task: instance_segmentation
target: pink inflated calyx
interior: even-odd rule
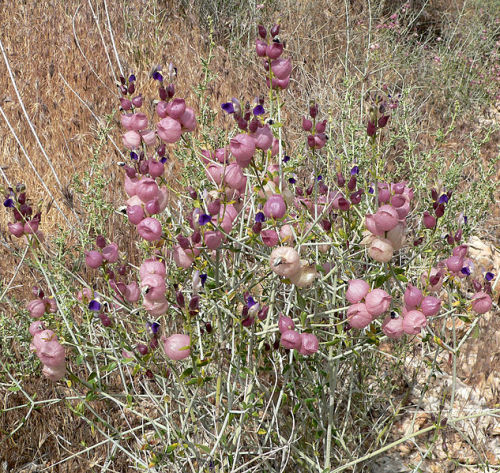
[[[271,61],[271,69],[274,75],[279,79],[284,79],[290,76],[292,68],[292,63],[290,58],[284,59],[274,59],[276,60]]]
[[[268,229],[260,232],[260,234],[262,241],[265,245],[269,247],[273,247],[277,245],[279,242],[279,237],[277,233],[274,229]]]
[[[415,335],[420,333],[422,328],[424,328],[427,324],[427,320],[425,316],[421,311],[415,310],[411,310],[407,312],[403,319],[403,328],[404,332],[411,335]]]
[[[164,142],[169,143],[173,143],[177,142],[180,138],[182,134],[182,128],[180,122],[168,116],[161,120],[157,125],[157,131],[158,135]]]
[[[24,235],[24,227],[23,223],[19,222],[14,222],[16,223],[8,223],[8,228],[10,233],[16,237],[19,238]]]
[[[296,327],[293,321],[290,317],[280,314],[280,315],[278,323],[278,328],[281,333],[282,333],[288,330],[292,330]]]
[[[348,289],[346,292],[346,298],[351,304],[355,304],[361,302],[365,298],[369,291],[370,287],[368,283],[363,280],[359,279],[353,280],[348,280]]]
[[[259,57],[263,57],[266,56],[267,43],[261,40],[257,39],[256,42],[256,52]]]
[[[283,196],[279,194],[276,194],[269,196],[264,206],[263,211],[266,217],[269,218],[280,219],[284,217],[286,212],[286,205]]]
[[[95,269],[101,266],[103,262],[103,257],[101,253],[96,250],[92,250],[85,253],[85,262],[88,267]]]
[[[273,139],[273,135],[269,125],[265,125],[260,127],[250,136],[255,139],[255,147],[261,150],[265,150],[269,149],[272,145]]]
[[[186,107],[185,100],[181,98],[176,98],[166,104],[166,111],[169,116],[177,120],[181,118],[185,111]]]
[[[139,205],[127,205],[127,207],[126,211],[130,222],[134,225],[138,225],[145,217],[145,215],[143,207]]]
[[[167,338],[163,337],[161,339],[164,349],[165,353],[170,359],[175,361],[179,361],[186,358],[190,356],[190,338],[188,335],[178,334],[174,334]]]
[[[399,338],[404,334],[403,325],[403,317],[397,317],[387,316],[382,324],[382,331],[388,338],[392,338],[394,339]]]
[[[373,317],[377,317],[387,311],[390,305],[392,298],[387,292],[381,289],[374,289],[366,295],[365,300],[366,307],[368,311]]]
[[[404,296],[404,300],[405,304],[408,309],[414,309],[418,307],[421,303],[423,299],[423,295],[422,291],[413,285],[409,284],[406,289]]]
[[[288,247],[278,247],[271,252],[270,259],[270,266],[273,272],[283,277],[287,277],[293,276],[300,271],[300,259],[299,255],[295,249]]]
[[[449,257],[446,261],[446,265],[449,270],[453,272],[457,272],[461,270],[464,265],[464,256],[454,255]]]
[[[394,252],[394,248],[389,240],[381,237],[378,237],[373,239],[368,250],[368,255],[373,259],[379,262],[385,263],[390,261],[392,257]]]
[[[361,329],[366,327],[373,321],[373,317],[368,311],[366,307],[365,303],[358,303],[350,306],[347,311],[347,319],[349,324],[352,328]]]
[[[178,245],[173,248],[173,257],[174,261],[178,267],[186,269],[190,267],[192,264],[194,260],[195,259],[179,246]]]
[[[487,312],[491,309],[492,305],[492,300],[489,294],[482,291],[473,294],[473,299],[471,304],[472,310],[479,314],[483,314]]]
[[[281,337],[280,342],[283,347],[287,349],[293,349],[300,350],[302,343],[302,338],[300,333],[294,330],[287,330],[281,333]]]
[[[113,242],[103,248],[102,251],[102,255],[105,260],[110,263],[114,263],[114,262],[118,261],[119,254],[118,251],[118,245]]]
[[[164,264],[162,261],[152,258],[151,258],[144,261],[141,265],[139,269],[139,275],[142,281],[148,274],[157,274],[164,277],[166,274],[166,269]]]
[[[374,215],[374,219],[377,227],[378,228],[383,231],[389,231],[397,225],[399,218],[398,212],[393,206],[389,205],[382,205]]]
[[[162,233],[162,227],[159,221],[152,217],[147,217],[141,221],[137,226],[138,234],[143,238],[148,241],[156,241],[160,240]]]
[[[223,179],[224,183],[225,183],[230,187],[237,190],[242,188],[246,183],[246,179],[242,171],[242,168],[236,163],[231,163],[226,169]]]
[[[434,316],[438,314],[441,306],[441,301],[439,298],[432,296],[427,296],[423,298],[423,299],[420,305],[420,309],[423,314],[427,317]]]
[[[154,301],[162,300],[165,296],[166,286],[165,281],[163,277],[157,274],[148,274],[143,278],[142,278],[140,286],[147,299]]]
[[[122,136],[122,140],[124,145],[127,149],[132,150],[136,149],[140,146],[141,142],[141,135],[136,131],[128,131]]]
[[[182,130],[183,132],[187,131],[191,132],[195,130],[197,126],[196,116],[194,111],[191,107],[186,107],[183,114],[182,115],[179,120],[182,126]]]
[[[256,146],[255,139],[247,134],[239,134],[230,140],[230,150],[235,158],[237,163],[243,168],[248,167],[255,152]]]
[[[220,231],[205,231],[204,236],[204,242],[208,249],[213,250],[219,248],[222,242],[222,235]]]
[[[43,301],[42,299],[36,299],[34,300],[29,302],[27,306],[27,310],[29,311],[31,317],[36,318],[38,319],[44,315],[46,311],[46,305]]]
[[[144,204],[145,203],[159,197],[159,188],[156,182],[153,178],[143,178],[137,183],[136,190],[136,194]]]
[[[266,48],[266,55],[271,59],[278,59],[281,55],[283,51],[283,44],[278,42],[277,42],[272,41]]]
[[[301,333],[301,346],[299,350],[300,354],[307,356],[311,355],[317,352],[319,347],[319,342],[317,338],[314,334],[308,333]]]

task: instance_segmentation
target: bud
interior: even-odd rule
[[[266,39],[267,35],[267,33],[266,28],[262,25],[258,25],[258,32],[259,36],[263,39]]]
[[[431,229],[435,227],[436,223],[436,218],[431,215],[430,214],[430,213],[426,211],[424,212],[423,221],[424,225],[427,229]]]
[[[278,24],[276,24],[271,28],[270,33],[273,38],[277,36],[278,35],[280,30],[280,25]]]
[[[348,189],[348,190],[353,191],[356,187],[357,181],[356,176],[351,176],[351,177],[347,185]]]
[[[342,174],[343,173],[339,173],[341,172],[337,173],[337,179],[338,185],[339,187],[343,187],[345,184],[345,179]]]
[[[143,103],[143,99],[142,95],[138,95],[140,96],[137,96],[132,99],[132,103],[134,106],[134,107],[138,108],[142,107]]]
[[[312,129],[312,121],[303,117],[302,120],[302,127],[304,131],[311,131]]]
[[[177,291],[176,294],[176,300],[177,304],[180,308],[184,308],[185,304],[185,300],[182,292],[181,291]]]
[[[376,132],[376,126],[374,122],[370,121],[369,120],[367,127],[367,134],[370,138],[371,137],[375,136]]]
[[[386,116],[382,116],[378,121],[378,127],[381,128],[385,127],[388,121],[389,117],[387,114]]]

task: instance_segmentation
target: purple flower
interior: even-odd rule
[[[136,78],[134,74],[131,74],[128,79],[129,82],[133,82],[136,81]]]
[[[258,212],[255,218],[256,222],[261,222],[261,223],[265,221],[265,216],[263,212]]]
[[[375,193],[374,192],[374,190],[372,186],[370,186],[368,192],[371,194]]]
[[[207,279],[207,274],[200,274],[199,276],[201,281],[202,286],[203,288]]]
[[[161,73],[159,71],[155,71],[152,76],[153,79],[161,82],[163,81],[163,77]]]
[[[355,166],[351,169],[351,175],[353,176],[359,174],[359,168],[357,165]]]
[[[201,214],[199,217],[199,225],[203,226],[204,225],[208,224],[212,220],[212,216],[208,214]]]
[[[252,296],[248,296],[247,301],[247,307],[249,308],[256,304],[256,302],[253,298]]]
[[[290,184],[294,184],[296,183],[296,179],[292,177],[293,178],[289,178],[288,181]]]
[[[138,155],[134,152],[132,151],[130,154],[130,158],[133,160],[138,160]]]
[[[467,216],[464,216],[463,219],[465,226],[467,224],[467,220],[468,220]]]
[[[222,110],[227,113],[230,114],[234,113],[234,107],[232,102],[226,102],[228,103],[223,103],[221,106]]]
[[[446,194],[442,194],[440,197],[438,202],[441,203],[447,203],[449,200],[448,196]]]
[[[492,280],[493,279],[495,275],[491,272],[487,272],[485,275],[486,282],[487,280],[488,282]]]
[[[290,161],[291,157],[290,159],[290,156],[285,155],[283,159],[284,164],[285,163],[289,161]]]
[[[168,158],[166,157],[162,157],[160,160],[160,162],[164,164],[166,161],[167,163]]]
[[[263,115],[265,112],[265,110],[263,106],[261,105],[257,105],[253,110],[253,115],[256,116]]]
[[[156,335],[158,333],[160,326],[160,324],[156,322],[147,322],[146,327],[151,331],[153,335]]]
[[[101,308],[101,304],[97,301],[96,300],[92,300],[91,302],[90,300],[89,307],[88,305],[89,310],[99,312]]]
[[[9,198],[5,200],[3,205],[8,208],[12,208],[14,207],[14,203],[12,199],[10,198]]]
[[[466,266],[461,269],[461,273],[467,276],[469,276],[471,272],[469,268],[469,267]]]

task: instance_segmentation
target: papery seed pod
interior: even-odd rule
[[[258,32],[259,36],[263,39],[266,39],[267,35],[267,33],[266,28],[262,25],[258,25]]]
[[[300,259],[297,251],[289,247],[278,247],[273,250],[270,257],[270,264],[272,271],[273,271],[280,276],[285,277],[289,277],[294,275],[300,271]]]
[[[271,36],[274,38],[279,34],[280,29],[280,25],[278,24],[274,24],[270,31]]]

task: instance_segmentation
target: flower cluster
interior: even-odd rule
[[[310,333],[300,333],[295,330],[295,324],[291,318],[280,314],[278,326],[281,336],[280,342],[283,347],[287,349],[294,349],[303,355],[311,355],[317,352],[319,347],[319,342],[316,336]]]
[[[36,353],[37,356],[44,366],[42,372],[46,377],[52,381],[57,381],[64,377],[66,371],[65,352],[64,348],[59,342],[56,334],[51,330],[46,330],[42,321],[35,321],[30,324],[29,331],[33,338],[30,345],[30,350]]]
[[[256,39],[256,51],[258,56],[264,58],[264,68],[268,74],[266,80],[267,86],[275,90],[286,89],[289,84],[292,65],[290,58],[284,59],[279,57],[283,54],[284,45],[278,38],[280,28],[280,24],[276,24],[271,28],[269,38],[266,28],[262,25],[258,26],[259,35],[260,39]]]
[[[11,234],[18,238],[20,238],[25,235],[36,235],[39,241],[44,241],[44,235],[39,229],[39,225],[41,221],[41,213],[40,211],[33,215],[33,208],[26,196],[25,187],[23,184],[18,184],[15,188],[9,187],[5,193],[4,207],[11,209],[14,220],[14,222],[8,223],[8,229]]]
[[[402,248],[406,224],[405,220],[410,210],[410,203],[413,198],[414,194],[413,190],[407,186],[406,182],[401,182],[389,184],[381,182],[377,184],[378,190],[378,204],[384,204],[380,206],[375,214],[367,214],[365,218],[365,224],[368,231],[370,232],[364,240],[364,244],[368,245],[368,255],[377,262],[388,262],[391,260],[395,250]]]

